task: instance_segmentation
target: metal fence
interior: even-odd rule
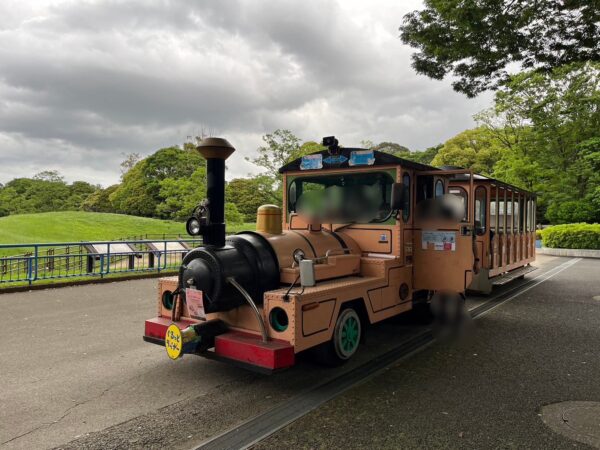
[[[179,238],[175,239],[153,239],[148,234],[147,239],[66,243],[12,244],[4,245],[0,244],[0,288],[9,284],[31,284],[45,280],[72,278],[103,278],[113,274],[137,272],[156,272],[177,270],[184,256],[189,250],[203,244],[200,239]]]

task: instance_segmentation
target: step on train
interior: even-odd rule
[[[144,340],[164,346],[169,357],[176,360],[187,353],[225,361],[266,374],[293,366],[299,352],[311,350],[321,361],[334,365],[348,361],[358,350],[368,325],[409,311],[420,303],[435,303],[438,310],[441,299],[463,299],[467,291],[489,294],[494,286],[526,275],[535,259],[536,194],[468,170],[451,167],[435,168],[374,150],[341,147],[335,137],[323,138],[324,150],[293,160],[280,169],[283,181],[283,206],[265,205],[258,208],[256,230],[225,236],[225,161],[235,150],[227,140],[210,136],[199,143],[198,150],[207,161],[207,199],[196,208],[186,225],[189,234],[203,237],[203,245],[186,253],[177,276],[158,279],[157,317],[145,321]]]

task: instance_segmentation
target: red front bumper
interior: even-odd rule
[[[262,341],[260,336],[254,334],[237,331],[231,331],[215,337],[215,345],[214,350],[201,354],[204,356],[234,363],[252,369],[260,369],[267,372],[292,366],[295,361],[294,349],[288,342],[279,340],[270,340],[266,343]],[[194,323],[186,321],[172,322],[169,318],[159,317],[146,320],[144,340],[164,346],[164,340],[167,328],[174,322],[181,330]]]

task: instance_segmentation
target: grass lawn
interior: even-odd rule
[[[53,212],[34,214],[13,215],[0,218],[0,244],[59,242],[99,241],[149,234],[179,234],[186,236],[185,223],[117,214],[74,211],[69,212]],[[228,227],[228,232],[233,233],[244,230],[254,230],[254,224],[242,224]]]

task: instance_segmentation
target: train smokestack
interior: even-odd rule
[[[236,149],[225,139],[214,137],[209,137],[202,140],[197,147],[198,152],[207,160],[207,193],[209,216],[209,221],[203,228],[203,241],[205,245],[225,246],[225,217],[224,213],[225,203],[225,161]]]

